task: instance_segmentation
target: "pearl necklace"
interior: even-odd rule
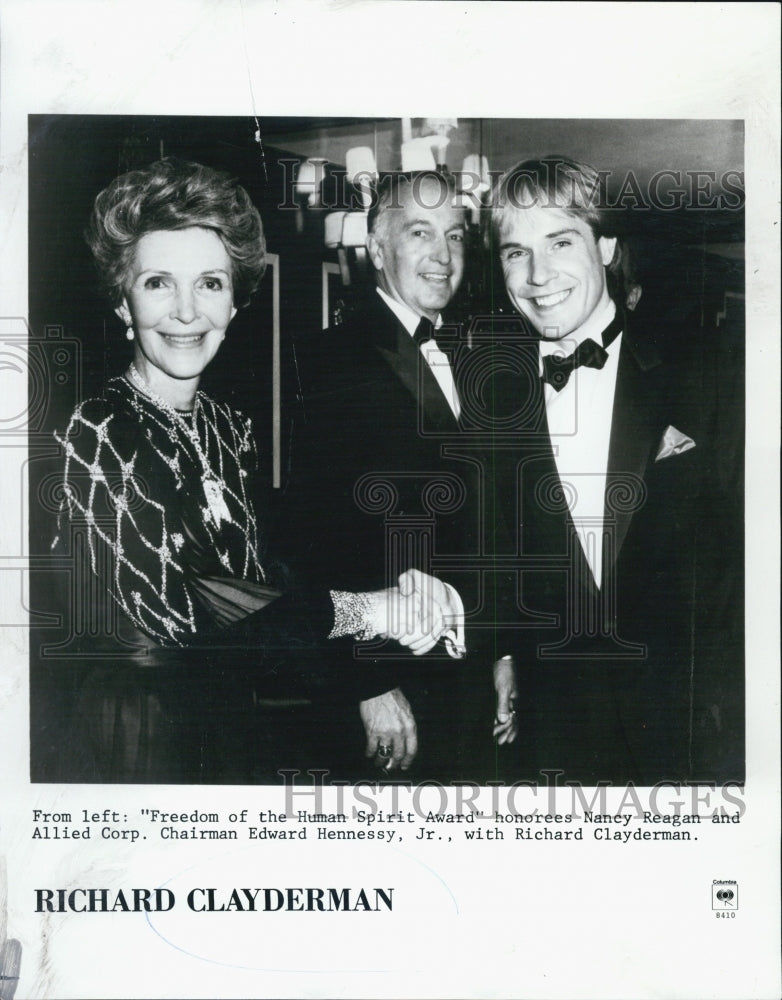
[[[204,512],[205,518],[209,516],[218,528],[222,520],[232,521],[225,499],[224,492],[226,485],[224,481],[214,473],[199,440],[195,425],[200,402],[196,393],[191,424],[170,404],[151,389],[131,361],[128,371],[129,378],[138,390],[160,408],[191,443],[202,466],[202,482],[207,508]]]

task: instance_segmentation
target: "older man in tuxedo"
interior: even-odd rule
[[[650,783],[686,779],[698,773],[700,724],[713,725],[706,716],[724,711],[718,722],[734,729],[721,735],[736,745],[737,720],[727,690],[710,701],[720,658],[733,680],[741,671],[740,609],[723,597],[704,567],[714,564],[716,521],[710,510],[736,507],[720,449],[711,431],[715,382],[706,363],[692,368],[667,364],[654,342],[627,314],[620,279],[622,246],[602,201],[599,175],[592,167],[569,159],[553,157],[519,163],[500,179],[493,197],[491,243],[499,258],[509,298],[531,331],[517,343],[525,384],[512,390],[530,400],[511,446],[502,447],[495,495],[505,509],[515,511],[515,541],[508,555],[515,564],[511,611],[516,623],[510,640],[514,655],[496,663],[497,740],[510,747],[503,766],[507,777],[542,781],[545,771],[561,771],[560,780]],[[728,578],[741,579],[740,536],[734,526],[727,537],[722,568]],[[712,754],[712,779],[741,778],[743,761]]]
[[[311,529],[297,560],[301,574],[349,589],[356,579],[384,584],[410,567],[438,574],[461,596],[468,619],[478,614],[485,596],[479,582],[484,467],[460,428],[461,402],[454,360],[462,345],[457,330],[443,325],[442,314],[455,295],[464,274],[466,229],[464,213],[448,180],[436,174],[391,176],[381,187],[369,215],[367,249],[377,283],[360,313],[297,350],[302,393],[302,417],[294,440],[291,496],[298,520],[319,527],[318,539]],[[453,779],[470,772],[472,727],[483,724],[486,748],[491,749],[491,730],[477,706],[478,693],[469,686],[467,669],[450,661],[447,648],[441,644],[438,656],[410,665],[386,649],[374,647],[358,654],[357,670],[372,670],[388,678],[389,691],[360,705],[367,735],[367,755],[375,758],[383,747],[393,748],[387,766],[409,768],[418,754],[413,776]],[[483,666],[488,709],[491,713],[490,655]]]

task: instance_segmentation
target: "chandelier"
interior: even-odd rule
[[[471,226],[479,226],[481,208],[490,189],[490,175],[487,157],[479,153],[471,153],[464,158],[460,170],[449,170],[448,149],[452,135],[459,127],[458,118],[423,118],[415,135],[411,117],[402,119],[402,139],[399,158],[403,172],[431,171],[453,177],[459,202],[468,210]],[[356,196],[352,201],[355,208],[328,212],[324,220],[324,243],[327,248],[337,251],[344,283],[351,283],[345,252],[351,249],[360,263],[364,262],[368,212],[379,177],[375,154],[369,146],[357,146],[346,150],[345,178],[352,186]],[[299,165],[295,187],[301,205],[296,228],[303,230],[302,208],[323,208],[322,189],[326,174],[326,158],[307,159]]]

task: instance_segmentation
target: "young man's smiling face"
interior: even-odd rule
[[[545,339],[558,340],[578,330],[596,310],[606,305],[609,299],[604,268],[612,261],[616,245],[616,239],[603,237],[596,239],[588,223],[558,206],[536,206],[515,208],[507,213],[499,232],[500,258],[507,290],[513,303]]]
[[[435,178],[427,178],[420,184],[406,184],[400,190],[399,203],[388,206],[367,242],[369,254],[376,269],[379,286],[394,299],[408,305],[418,316],[426,316],[433,322],[454,296],[462,279],[464,268],[465,214],[463,208],[454,205],[446,188]]]

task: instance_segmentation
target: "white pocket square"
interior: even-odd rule
[[[670,424],[666,429],[662,437],[655,461],[659,461],[674,455],[681,454],[695,447],[695,443],[693,439],[684,434]]]

